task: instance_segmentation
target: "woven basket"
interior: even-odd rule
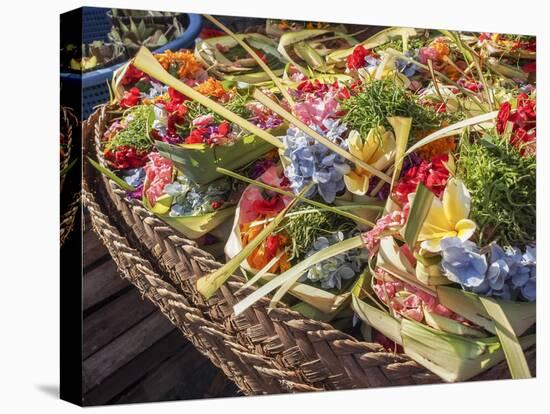
[[[60,245],[62,246],[70,234],[74,227],[76,216],[80,203],[80,192],[75,190],[74,186],[68,188],[64,185],[66,180],[66,174],[60,177],[60,193],[61,205],[60,228]],[[73,141],[73,128],[79,121],[76,117],[71,109],[64,107],[60,107],[60,130],[64,135],[66,139],[66,145],[67,149],[63,157],[60,161],[60,171],[68,167],[74,156],[73,151],[74,142]]]
[[[385,352],[379,344],[359,341],[325,323],[309,319],[283,306],[267,313],[268,299],[262,299],[238,317],[233,316],[232,306],[250,293],[253,288],[237,293],[244,281],[236,276],[231,279],[209,300],[205,300],[196,290],[196,278],[221,266],[210,254],[198,248],[195,242],[186,239],[147,210],[138,201],[126,199],[125,193],[104,176],[100,176],[88,166],[85,170],[83,198],[91,216],[94,229],[110,251],[123,276],[128,279],[172,321],[194,345],[228,376],[246,395],[378,387],[382,386],[436,383],[443,381],[405,355]],[[103,162],[98,142],[109,124],[109,107],[102,107],[84,123],[84,139],[92,156]],[[486,379],[509,378],[507,365],[503,362],[474,379]],[[535,348],[526,353],[534,373]]]

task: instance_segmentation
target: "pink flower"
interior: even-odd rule
[[[374,274],[376,282],[373,286],[373,290],[377,296],[383,303],[387,304],[398,314],[420,322],[424,321],[424,308],[428,311],[463,323],[467,321],[444,306],[438,301],[436,297],[410,284],[395,279],[380,268],[376,268]]]
[[[321,97],[315,96],[308,96],[307,99],[296,104],[294,109],[297,116],[300,120],[309,125],[315,125],[323,128],[323,123],[325,119],[334,117],[339,110],[339,105],[334,94],[332,93],[328,93]]]
[[[198,117],[196,118],[192,121],[192,125],[196,127],[206,127],[214,123],[214,115],[210,113]]]
[[[403,210],[404,211],[394,211],[384,216],[378,220],[375,226],[369,231],[362,234],[363,242],[368,251],[370,256],[374,256],[378,250],[380,238],[383,237],[385,232],[393,231],[401,227],[405,224],[407,215],[408,215],[409,206],[407,204]]]
[[[280,212],[290,201],[290,197],[283,196],[276,194],[273,195],[265,193],[267,192],[251,185],[246,188],[241,197],[240,204],[240,209],[239,222],[242,224],[251,222],[262,216],[273,216]],[[286,188],[288,183],[280,167],[272,166],[265,171],[257,180],[274,187],[279,188]]]
[[[157,153],[151,153],[149,156],[149,161],[145,166],[146,179],[145,177],[146,185],[145,194],[151,205],[154,206],[157,200],[164,192],[164,187],[172,181],[173,164],[171,160],[163,157]]]

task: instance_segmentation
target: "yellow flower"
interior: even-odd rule
[[[364,141],[356,130],[351,131],[347,140],[350,153],[380,171],[384,170],[393,162],[396,151],[396,143],[394,135],[391,131],[386,131],[384,127],[372,128]],[[343,178],[347,189],[352,193],[358,195],[366,195],[369,185],[370,173],[360,167],[356,167]]]
[[[448,182],[445,189],[442,200],[436,197],[433,201],[425,221],[420,232],[418,239],[421,243],[421,247],[426,250],[432,252],[440,252],[441,248],[440,244],[441,240],[447,237],[457,237],[463,241],[470,239],[476,230],[476,225],[472,220],[468,219],[471,204],[470,195],[463,182],[459,179],[451,178]]]

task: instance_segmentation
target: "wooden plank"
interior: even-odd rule
[[[98,261],[103,261],[107,260],[110,256],[108,251],[101,241],[89,226],[83,235],[83,267],[84,269],[88,268]]]
[[[191,344],[187,342],[179,330],[173,329],[172,331],[129,362],[115,371],[98,385],[85,394],[83,400],[83,405],[89,406],[91,405],[106,404],[133,384],[137,383],[141,379],[158,366],[164,361],[180,351],[192,348]],[[112,347],[104,347],[102,351],[108,349],[112,351]],[[125,345],[129,346],[132,344],[128,343]]]
[[[140,323],[131,328],[123,335],[119,337],[97,352],[84,361],[83,374],[83,389],[85,393],[101,383],[109,376],[149,348],[158,341],[169,333],[175,330],[174,326],[159,312],[155,312]]]
[[[129,286],[129,282],[121,278],[117,270],[116,264],[111,259],[90,271],[84,274],[83,287],[83,307],[84,311],[104,301]]]
[[[154,370],[134,385],[115,398],[111,403],[130,403],[164,401],[203,398],[205,390],[220,371],[214,366],[192,346],[187,346],[165,361]]]
[[[146,317],[158,309],[148,300],[143,300],[137,289],[131,289],[119,297],[92,313],[83,320],[83,359],[87,359],[92,354],[112,341]]]

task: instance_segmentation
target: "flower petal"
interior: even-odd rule
[[[443,196],[443,205],[446,218],[453,227],[461,220],[469,217],[471,201],[469,192],[463,182],[459,179],[451,178],[447,184]]]
[[[430,252],[436,253],[441,251],[441,245],[440,243],[443,238],[444,237],[437,237],[439,238],[434,238],[426,240],[421,243],[421,247],[426,250]]]
[[[351,193],[359,195],[364,195],[367,193],[369,185],[369,179],[367,175],[360,175],[353,171],[344,176],[344,182],[347,188]]]
[[[474,233],[476,229],[476,223],[469,219],[462,219],[456,223],[455,229],[456,229],[457,236],[460,240],[465,241],[470,239]]]

